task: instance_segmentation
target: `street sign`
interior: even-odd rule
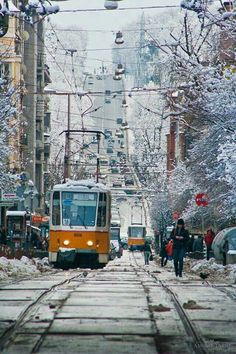
[[[42,222],[42,218],[44,218],[40,215],[32,215],[32,222],[35,223],[41,223]]]
[[[198,193],[195,198],[195,201],[198,206],[207,206],[209,204],[209,200],[208,196],[204,193]]]
[[[19,197],[15,194],[17,193],[2,193],[1,198],[1,200],[5,202],[18,201],[19,199]]]

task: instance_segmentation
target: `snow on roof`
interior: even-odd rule
[[[79,181],[72,180],[68,180],[66,183],[62,184],[58,184],[54,186],[53,190],[62,190],[60,191],[71,188],[70,189],[82,191],[104,191],[102,192],[108,191],[108,188],[104,185],[100,183],[97,183],[92,180],[77,180]]]

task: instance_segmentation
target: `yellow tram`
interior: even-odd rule
[[[129,250],[133,251],[134,250],[141,250],[144,245],[145,241],[146,233],[146,227],[142,225],[130,225],[132,226],[128,226],[128,246]]]
[[[110,229],[111,199],[110,192],[104,185],[96,183],[92,181],[73,181],[71,180],[64,184],[59,184],[54,186],[51,197],[51,210],[50,223],[49,246],[49,261],[53,264],[62,267],[70,267],[85,266],[94,268],[104,266],[109,261],[110,241]]]

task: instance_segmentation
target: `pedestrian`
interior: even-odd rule
[[[144,253],[144,257],[145,265],[148,265],[149,264],[149,260],[151,255],[151,249],[150,245],[148,241],[145,241],[145,243],[143,249]]]
[[[204,239],[206,246],[207,250],[207,254],[206,255],[208,261],[210,258],[210,254],[212,247],[212,242],[213,242],[215,235],[215,233],[211,228],[207,230],[207,234],[205,235]]]
[[[174,228],[170,236],[172,240],[173,238],[173,257],[174,261],[175,275],[177,276],[182,277],[183,265],[183,260],[189,240],[189,234],[188,230],[185,229],[185,224],[183,219],[179,219],[177,222],[176,228]]]
[[[198,238],[194,240],[193,247],[193,252],[203,252],[203,240],[201,235],[198,235]]]
[[[168,240],[166,239],[164,239],[162,243],[161,250],[160,249],[161,263],[161,267],[165,266],[166,265],[168,260],[168,256],[167,252],[166,247],[168,243]]]
[[[194,240],[193,246],[193,250],[194,258],[196,259],[200,259],[204,258],[203,255],[203,239],[201,235],[197,235],[199,236]]]

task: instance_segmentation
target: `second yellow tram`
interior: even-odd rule
[[[67,183],[54,186],[51,197],[51,211],[50,222],[49,245],[49,261],[53,264],[62,267],[75,267],[82,266],[95,268],[105,266],[109,259],[110,245],[110,229],[111,199],[110,192],[104,185],[96,183],[92,181],[68,181]]]
[[[128,227],[128,246],[129,250],[133,251],[134,250],[142,250],[143,247],[145,243],[146,231],[146,227],[142,225],[132,225]]]

